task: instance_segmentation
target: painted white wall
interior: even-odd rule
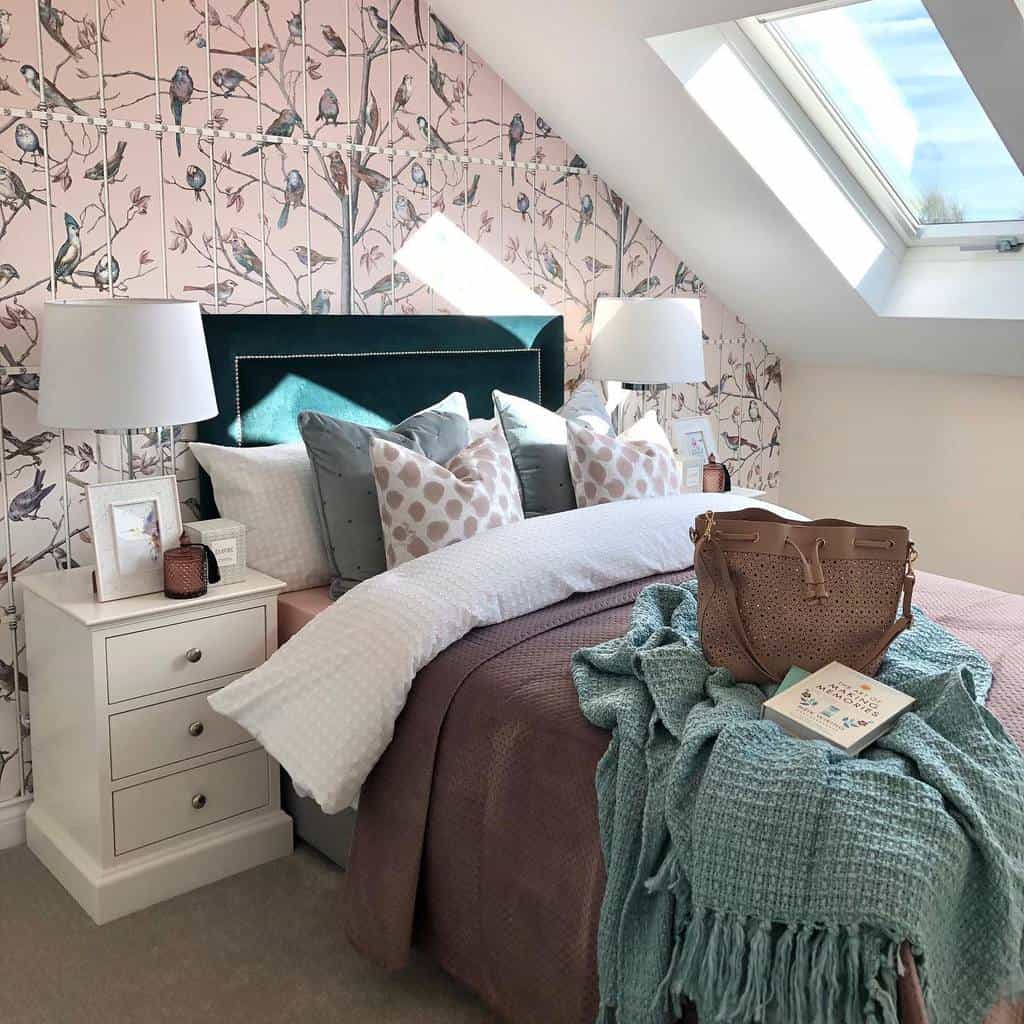
[[[594,170],[634,200],[634,208],[687,263],[697,269],[711,291],[735,310],[789,362],[916,368],[978,374],[1024,373],[1024,327],[1019,319],[952,320],[935,315],[925,318],[905,309],[912,297],[904,293],[898,315],[879,316],[833,265],[772,192],[704,114],[648,43],[647,38],[790,4],[763,0],[572,0],[522,0],[506,6],[472,0],[435,0],[433,7],[520,94],[576,145]],[[1024,282],[1024,255],[999,258]],[[1005,0],[975,0],[978,10]]]
[[[900,370],[873,370],[817,366],[790,361],[785,364],[785,470],[782,476],[781,503],[812,517],[834,516],[862,522],[906,524],[921,552],[919,568],[1022,594],[1024,588],[1024,379],[1013,377],[946,375]]]

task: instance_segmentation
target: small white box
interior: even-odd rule
[[[221,583],[235,583],[246,579],[246,528],[244,524],[223,518],[214,519],[186,524],[185,528],[191,541],[205,545],[210,548],[218,563]]]

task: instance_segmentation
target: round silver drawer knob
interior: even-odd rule
[[[199,810],[203,809],[206,805],[207,799],[203,794],[200,793],[193,796],[191,802],[194,809]]]
[[[198,737],[202,735],[204,731],[204,724],[200,721],[195,721],[190,724],[188,728],[189,734],[193,737]]]
[[[194,664],[200,661],[202,657],[202,651],[197,648],[190,648],[185,655],[187,661]]]

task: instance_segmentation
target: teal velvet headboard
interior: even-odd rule
[[[390,426],[454,390],[464,392],[472,417],[492,416],[491,391],[495,388],[536,401],[553,410],[562,404],[564,383],[564,330],[562,317],[477,317],[440,315],[320,316],[223,314],[202,317],[220,414],[198,425],[198,439],[220,445],[261,445],[299,441],[296,419],[299,412],[311,409],[372,426]],[[206,480],[200,491],[204,514],[213,512]]]

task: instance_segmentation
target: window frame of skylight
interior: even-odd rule
[[[852,128],[835,106],[800,56],[772,23],[823,10],[856,5],[870,0],[826,0],[742,20],[736,23],[772,69],[842,162],[906,243],[911,246],[981,244],[993,243],[998,239],[1024,236],[1024,220],[930,224],[923,224],[904,201]]]

